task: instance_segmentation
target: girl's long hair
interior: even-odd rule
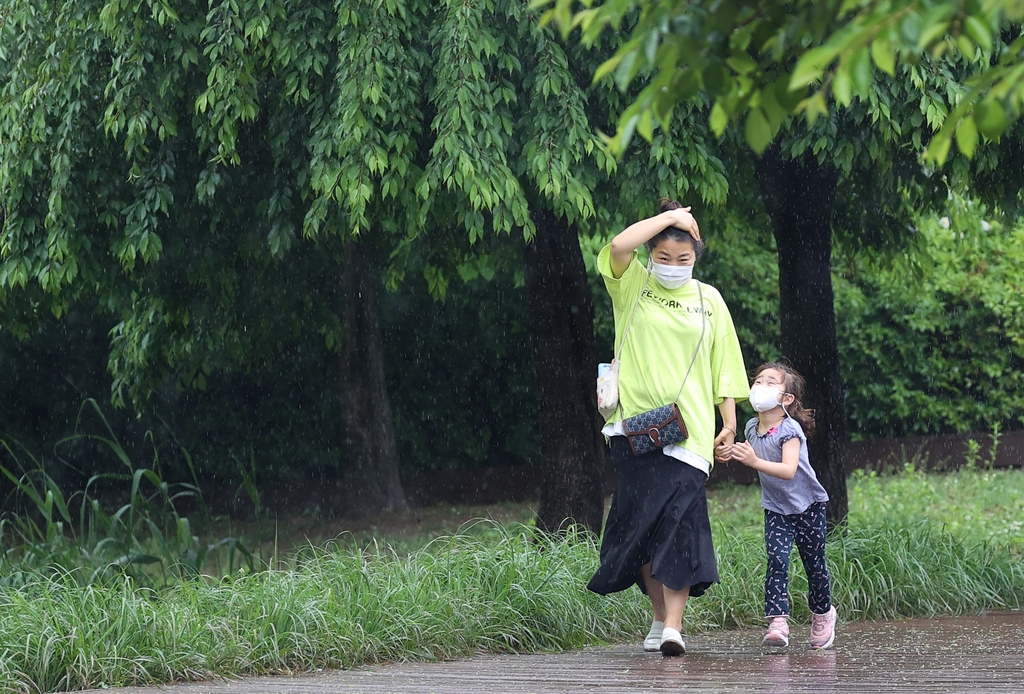
[[[792,366],[784,362],[766,362],[757,368],[754,374],[754,379],[764,371],[770,369],[776,370],[784,375],[785,392],[794,397],[794,402],[784,408],[787,413],[801,425],[805,435],[809,438],[814,434],[816,428],[813,410],[805,408],[802,403],[805,389],[805,380]]]

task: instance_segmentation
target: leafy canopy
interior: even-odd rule
[[[645,86],[619,120],[617,133],[609,140],[612,150],[621,153],[637,131],[647,139],[655,121],[667,129],[675,107],[703,92],[711,98],[710,124],[719,136],[731,122],[743,122],[746,142],[759,154],[771,143],[789,114],[800,113],[811,123],[829,111],[830,100],[845,108],[870,94],[875,69],[894,77],[898,64],[918,64],[922,58],[958,54],[977,66],[954,108],[945,116],[925,155],[936,164],[945,162],[954,139],[959,150],[971,158],[982,139],[997,139],[1024,108],[1024,43],[1019,27],[1009,24],[1024,19],[1024,4],[1017,0],[800,0],[764,2],[759,0],[605,0],[536,0],[535,5],[549,7],[543,20],[556,22],[565,36],[579,27],[583,44],[594,44],[605,31],[628,27],[629,39],[595,72],[595,80],[611,75],[622,90],[643,75]]]
[[[328,301],[344,241],[367,235],[390,262],[393,287],[410,271],[421,272],[432,296],[444,296],[451,277],[489,277],[520,259],[515,249],[535,234],[534,215],[543,208],[570,225],[618,224],[651,210],[658,195],[723,202],[728,188],[708,128],[676,128],[620,166],[594,133],[617,118],[632,97],[606,85],[588,89],[587,65],[609,57],[616,44],[565,47],[525,4],[506,0],[465,3],[454,0],[215,0],[209,3],[175,3],[164,0],[0,0],[0,312],[4,329],[25,339],[46,319],[62,317],[77,304],[94,305],[112,320],[110,362],[116,400],[140,400],[169,383],[202,388],[213,369],[258,366],[266,342],[305,331],[312,324],[331,350],[346,336]]]

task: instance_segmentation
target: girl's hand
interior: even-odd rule
[[[734,459],[749,467],[753,467],[758,459],[756,454],[748,442],[744,442],[733,444],[731,453]]]

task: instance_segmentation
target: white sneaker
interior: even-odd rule
[[[656,652],[660,651],[661,639],[664,627],[664,622],[655,620],[652,624],[643,644],[645,652]]]
[[[679,631],[674,628],[666,627],[663,630],[660,646],[660,650],[663,656],[677,656],[685,654],[685,644]]]

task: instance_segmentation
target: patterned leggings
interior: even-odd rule
[[[767,556],[767,570],[765,582],[765,616],[789,616],[789,571],[791,550],[795,541],[806,572],[809,586],[808,601],[811,611],[816,614],[825,614],[831,609],[830,581],[825,558],[826,520],[825,503],[815,503],[801,514],[785,515],[765,509],[765,537]]]

